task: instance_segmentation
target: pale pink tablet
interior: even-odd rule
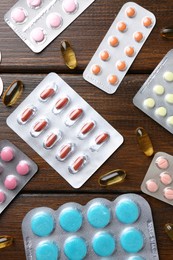
[[[22,175],[27,175],[29,173],[30,169],[28,162],[24,160],[21,160],[16,167],[16,172],[17,170],[18,174],[24,176]]]
[[[28,5],[32,8],[36,8],[40,7],[41,3],[42,5],[42,0],[27,0]]]
[[[63,0],[62,6],[65,12],[70,13],[74,13],[77,9],[78,5],[77,7],[77,2],[74,0]]]
[[[62,22],[62,17],[57,13],[53,13],[49,14],[46,21],[48,26],[53,28],[57,28],[61,26]]]
[[[146,182],[146,186],[147,190],[153,193],[157,191],[158,189],[158,184],[155,182],[156,181],[151,179]]]
[[[4,182],[4,186],[9,190],[14,190],[17,186],[17,180],[15,176],[13,175],[8,175],[5,180]]]
[[[45,37],[45,36],[44,32],[42,28],[36,28],[32,30],[31,33],[31,39],[35,40],[34,41],[39,43],[43,41]]]
[[[169,200],[173,200],[173,189],[168,187],[164,189],[164,194],[165,198]]]
[[[14,152],[12,148],[7,146],[8,147],[4,147],[1,152],[0,155],[2,160],[7,162],[11,161],[14,157]]]
[[[166,172],[162,172],[160,175],[160,180],[164,185],[168,185],[169,184],[172,182],[172,177]]]
[[[16,8],[12,11],[11,16],[12,19],[17,23],[21,23],[25,21],[26,17],[27,17],[26,12],[23,8],[19,7],[17,8]]]
[[[163,169],[167,169],[169,167],[169,163],[167,159],[161,156],[157,158],[155,162],[158,168]]]
[[[4,192],[0,190],[0,204],[4,202],[6,199],[5,193]]]

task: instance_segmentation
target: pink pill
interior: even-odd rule
[[[25,18],[26,20],[26,11],[22,8],[18,7],[20,8],[16,8],[12,11],[11,16],[11,17],[16,23],[20,23],[24,22]]]
[[[0,204],[4,202],[6,199],[5,193],[4,192],[0,190]]]
[[[165,185],[167,185],[171,183],[172,182],[172,178],[168,173],[164,172],[163,171],[160,175],[160,181]]]
[[[146,182],[146,186],[147,190],[153,193],[157,191],[158,190],[158,186],[156,182],[153,180],[151,179]]]
[[[13,175],[8,175],[5,180],[4,182],[4,186],[9,190],[14,190],[17,186],[17,180],[15,176]]]
[[[52,13],[48,15],[47,20],[47,24],[49,27],[56,28],[60,27],[62,22],[62,18],[59,14],[55,13]]]
[[[71,13],[75,12],[77,8],[77,4],[75,0],[64,0],[62,4],[62,6],[65,12],[70,13]]]
[[[42,4],[42,0],[27,0],[28,5],[32,8],[37,8]]]
[[[31,33],[31,37],[35,42],[39,42],[38,43],[43,41],[45,37],[45,35],[42,28],[36,28],[32,30]]]
[[[161,156],[157,158],[155,164],[156,162],[157,167],[161,169],[167,169],[169,167],[169,163],[168,160],[163,157],[162,158]]]
[[[28,174],[30,170],[30,168],[28,162],[24,160],[21,160],[16,167],[16,172],[17,170],[18,174],[23,176],[24,175]]]
[[[1,159],[4,161],[8,162],[12,160],[14,157],[14,152],[12,148],[10,147],[4,147],[2,150],[0,156],[1,154]]]
[[[168,187],[164,189],[164,194],[165,198],[169,200],[173,200],[173,189]]]

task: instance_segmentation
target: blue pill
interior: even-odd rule
[[[107,257],[112,255],[115,250],[116,246],[116,243],[114,237],[110,234],[106,232],[100,232],[96,234],[93,239],[92,244],[93,249],[96,254],[102,257]]]
[[[57,260],[59,255],[59,253],[58,246],[52,241],[45,241],[41,243],[37,246],[36,251],[36,260]]]
[[[34,234],[41,237],[47,236],[51,234],[54,229],[54,226],[55,224],[53,216],[50,213],[46,212],[39,212],[34,215],[31,220],[31,228]]]
[[[70,232],[75,232],[79,230],[82,224],[83,219],[82,216],[81,212],[77,209],[73,208],[69,207],[71,208],[66,208],[62,210],[59,216],[59,221],[60,225],[65,231]]]
[[[96,205],[92,205],[88,210],[87,215],[88,220],[90,224],[91,225],[96,228],[103,228],[109,224],[111,216],[109,208],[107,206],[100,204],[94,204]]]
[[[69,238],[65,241],[64,248],[64,252],[66,256],[67,256],[69,260],[80,260],[84,259],[87,253],[87,247],[86,242],[83,238],[75,236]]]
[[[131,257],[127,259],[129,260],[145,260],[143,257],[139,256],[131,256]]]
[[[135,228],[128,228],[124,230],[120,237],[120,243],[122,247],[126,252],[131,253],[136,253],[140,251],[143,248],[144,244],[144,239],[143,235],[141,231]]]
[[[120,222],[124,223],[125,224],[131,224],[135,222],[139,217],[140,212],[139,209],[138,205],[136,203],[129,199],[124,199],[126,200],[118,201],[120,202],[116,205],[115,212],[116,216]]]

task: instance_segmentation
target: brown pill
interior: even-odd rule
[[[61,109],[65,107],[69,101],[70,100],[66,97],[59,99],[55,105],[56,109]]]
[[[171,27],[163,28],[160,33],[163,38],[170,39],[170,40],[173,39],[173,26],[169,26]]]
[[[73,165],[73,169],[76,171],[78,171],[82,166],[85,160],[85,157],[84,156],[80,156],[74,161]]]
[[[100,145],[101,144],[108,140],[109,136],[109,134],[105,133],[101,133],[103,134],[98,135],[96,139],[95,140],[96,144]]]
[[[0,237],[0,249],[8,247],[12,245],[13,241],[13,237],[5,235],[1,236]]]
[[[152,19],[149,17],[145,17],[143,20],[143,25],[146,27],[150,27],[152,24]]]
[[[83,111],[83,110],[79,108],[80,109],[76,109],[71,112],[69,116],[70,120],[74,121],[75,120],[77,119],[82,115]]]
[[[16,80],[12,82],[6,90],[3,95],[2,98],[3,103],[7,106],[13,106],[17,101],[21,95],[23,91],[24,87],[24,86],[21,80]]]
[[[109,39],[109,43],[112,47],[116,47],[119,43],[119,41],[117,37],[113,36],[112,35]]]
[[[114,170],[105,174],[100,177],[98,181],[100,185],[100,186],[104,187],[112,185],[118,183],[123,182],[126,176],[126,175],[125,171],[121,169],[116,169],[118,170]]]
[[[75,69],[77,66],[77,61],[75,53],[71,45],[68,41],[62,41],[61,44],[61,52],[64,59],[65,64],[71,69]]]
[[[110,56],[109,55],[108,51],[102,51],[100,54],[100,56],[101,60],[106,61],[108,60]]]
[[[33,108],[26,108],[23,112],[21,116],[21,121],[24,123],[28,121],[34,114],[35,113],[35,109]]]
[[[92,69],[92,73],[95,75],[98,75],[101,71],[101,67],[98,65],[93,65],[91,71]]]
[[[143,40],[143,34],[140,32],[135,32],[133,38],[134,36],[135,41],[140,42]]]
[[[45,128],[48,124],[48,123],[45,119],[41,119],[40,121],[35,124],[34,128],[33,128],[35,132],[39,132],[45,129]]]
[[[55,90],[52,88],[47,88],[49,89],[45,89],[40,95],[40,98],[43,100],[45,100],[54,95],[55,94]]]
[[[169,223],[165,224],[165,231],[168,236],[172,241],[173,239],[173,224],[172,223]]]
[[[115,75],[109,75],[107,79],[108,81],[111,85],[115,85],[118,81],[118,77]]]
[[[127,16],[130,18],[134,17],[136,13],[135,9],[132,7],[128,7],[126,11]]]
[[[44,143],[44,144],[46,148],[50,148],[55,144],[58,139],[58,138],[57,134],[53,133],[51,133],[48,137]]]
[[[134,48],[130,46],[127,46],[125,49],[125,54],[130,57],[132,57],[134,54]]]
[[[118,61],[116,65],[118,70],[120,71],[124,71],[126,68],[126,62],[124,61]]]
[[[122,22],[119,22],[117,26],[117,28],[120,32],[124,32],[127,28],[127,27],[126,23]]]
[[[92,130],[95,125],[93,121],[87,123],[82,127],[81,132],[83,135],[84,135],[88,133]]]
[[[68,156],[72,149],[72,145],[70,144],[68,144],[64,146],[60,151],[59,156],[61,160],[62,158],[62,160],[66,158]]]

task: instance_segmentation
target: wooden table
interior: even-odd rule
[[[7,234],[15,237],[15,243],[10,247],[0,251],[0,260],[8,259],[19,260],[25,259],[25,255],[21,230],[21,222],[27,212],[35,207],[46,206],[56,209],[64,203],[74,201],[83,205],[93,198],[102,197],[113,200],[122,193],[134,193],[142,195],[149,203],[152,210],[160,260],[172,260],[173,250],[173,243],[164,232],[164,225],[169,222],[173,223],[173,210],[171,206],[156,199],[141,193],[140,186],[152,159],[145,156],[139,149],[134,132],[138,126],[143,126],[149,134],[154,146],[155,152],[160,151],[172,154],[172,135],[167,131],[135,107],[132,102],[133,97],[152,71],[163,57],[172,47],[173,42],[160,37],[160,28],[172,25],[173,7],[173,1],[159,1],[155,0],[135,1],[139,4],[153,12],[157,19],[157,24],[115,94],[109,95],[91,85],[83,79],[82,73],[121,7],[127,1],[113,0],[97,0],[76,20],[40,54],[34,54],[6,24],[3,20],[3,16],[16,1],[10,1],[1,0],[0,5],[0,50],[2,54],[2,61],[0,69],[5,88],[15,79],[21,79],[26,87],[18,104],[26,97],[49,72],[56,72],[115,128],[124,136],[124,143],[97,171],[80,189],[75,190],[19,137],[6,125],[6,118],[17,106],[10,108],[4,106],[1,99],[0,106],[0,139],[8,139],[16,145],[39,165],[39,171],[14,200],[0,216],[0,235]],[[98,183],[98,177],[107,172],[121,167],[127,171],[127,178],[123,183],[105,188],[101,188]],[[78,62],[78,68],[73,71],[68,69],[64,64],[60,51],[60,42],[65,39],[69,40],[76,51]]]

